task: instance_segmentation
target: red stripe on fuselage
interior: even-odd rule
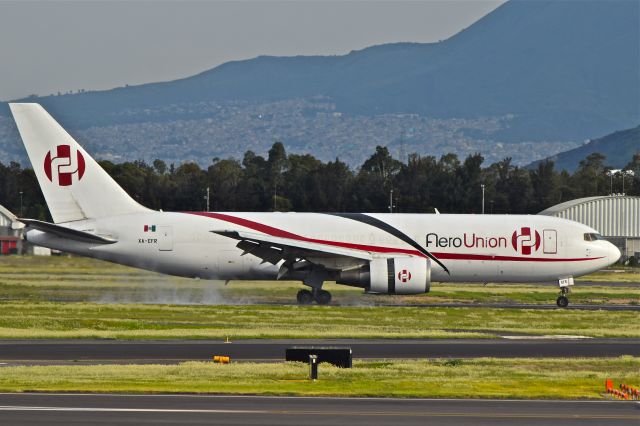
[[[306,237],[276,228],[249,220],[219,213],[197,212],[187,212],[191,214],[203,216],[225,221],[261,232],[272,236],[292,239],[300,241],[308,242],[339,247],[367,251],[382,253],[399,253],[426,257],[416,250],[375,246],[323,240]]]
[[[550,258],[528,257],[506,256],[480,255],[476,254],[456,253],[430,252],[439,259],[452,260],[468,260],[491,261],[507,261],[552,262],[563,262],[568,261],[570,262],[602,259],[604,257],[582,258]]]
[[[228,222],[264,233],[272,236],[332,246],[359,250],[380,253],[397,253],[406,254],[414,256],[425,257],[424,254],[416,250],[376,246],[350,243],[316,239],[306,237],[266,225],[246,219],[220,213],[200,212],[184,212],[193,215],[203,216]],[[436,258],[444,260],[467,260],[490,261],[543,262],[565,262],[586,261],[600,259],[603,257],[587,258],[545,258],[533,257],[499,256],[459,253],[431,252]]]

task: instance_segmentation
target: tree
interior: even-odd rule
[[[481,187],[484,183],[481,165],[485,159],[478,153],[467,157],[459,170],[460,180],[464,182],[462,190],[463,195],[462,204],[463,211],[469,213],[481,213],[482,197],[482,191]]]
[[[554,161],[544,161],[539,163],[536,169],[530,172],[530,176],[533,194],[533,200],[534,210],[541,211],[545,209],[561,202],[561,194],[558,174],[554,170]]]
[[[352,201],[357,203],[351,207],[358,207],[362,210],[367,209],[370,211],[388,211],[389,207],[389,194],[393,186],[393,179],[402,167],[402,163],[392,157],[386,147],[377,146],[375,153],[364,162],[356,178],[354,189],[354,198]]]
[[[211,204],[214,210],[227,210],[232,211],[237,209],[240,205],[238,201],[238,191],[244,176],[244,172],[241,165],[238,160],[232,159],[220,160],[214,159],[213,164],[207,168],[207,186],[210,188]]]
[[[578,196],[584,197],[609,194],[609,187],[605,173],[604,161],[606,157],[602,154],[598,153],[592,153],[579,163],[579,167],[572,177],[572,181],[571,186],[576,189]]]
[[[629,195],[633,195],[637,196],[640,195],[640,152],[635,153],[632,158],[632,159],[624,168],[625,171],[631,171],[633,175],[626,178],[625,185],[625,192]]]
[[[288,166],[288,162],[286,152],[284,146],[280,141],[275,141],[268,153],[268,158],[267,162],[268,170],[268,179],[273,195],[273,210],[285,211],[291,208],[291,204],[282,193],[283,190],[282,185],[283,180],[282,177]],[[279,187],[281,193],[278,194]]]

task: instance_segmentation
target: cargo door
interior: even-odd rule
[[[543,252],[546,254],[557,254],[557,230],[543,230]]]
[[[173,251],[173,246],[172,227],[170,226],[158,226],[158,249],[161,251]]]

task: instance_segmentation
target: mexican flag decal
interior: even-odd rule
[[[156,225],[144,225],[144,232],[156,232]]]

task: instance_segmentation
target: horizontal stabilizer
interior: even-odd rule
[[[66,227],[47,222],[31,219],[24,219],[20,218],[17,220],[27,225],[27,229],[33,229],[52,234],[64,238],[82,242],[102,244],[112,244],[117,242],[117,240],[112,239],[96,235],[88,232],[71,229]]]

